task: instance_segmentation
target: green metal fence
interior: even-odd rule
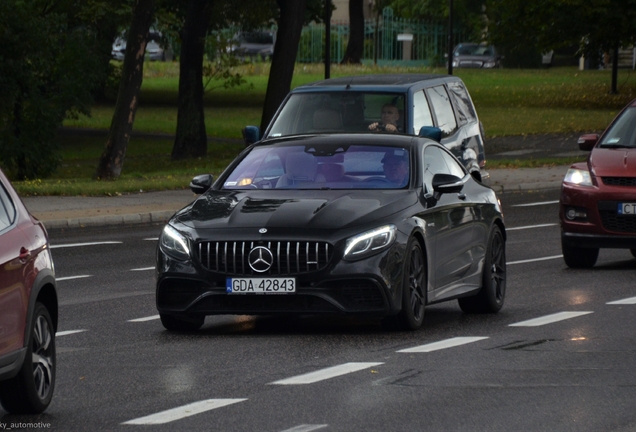
[[[365,20],[363,62],[376,62],[380,64],[391,64],[402,63],[410,65],[440,65],[445,63],[444,54],[448,52],[447,24],[436,22],[426,22],[394,17],[392,9],[387,7],[377,20]],[[298,62],[319,63],[324,61],[325,24],[312,24],[303,28],[297,58]],[[349,37],[349,23],[331,21],[331,61],[335,63],[341,61],[344,56]],[[461,31],[454,31],[454,42],[465,42],[464,35]],[[398,35],[402,35],[399,39],[410,38],[403,35],[412,35],[412,41],[398,41]]]

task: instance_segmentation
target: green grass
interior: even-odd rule
[[[236,88],[226,89],[211,82],[204,98],[206,131],[209,138],[226,138],[235,139],[209,143],[208,156],[200,159],[174,162],[170,160],[177,115],[178,63],[147,63],[144,69],[144,80],[134,126],[134,132],[161,134],[156,138],[132,137],[128,148],[121,177],[115,181],[98,181],[93,179],[97,163],[106,143],[106,132],[109,128],[114,108],[114,100],[93,107],[91,116],[65,120],[65,128],[90,129],[103,133],[62,134],[57,138],[63,164],[51,179],[14,183],[22,195],[113,195],[128,192],[186,188],[193,175],[210,172],[217,176],[242,149],[240,129],[249,124],[259,126],[270,66],[262,62],[237,68],[248,83]],[[543,70],[524,70],[512,69],[490,70],[455,69],[455,73],[466,83],[486,132],[486,137],[554,133],[579,133],[601,131],[627,102],[636,97],[636,73],[620,69],[618,77],[619,95],[610,95],[610,71],[579,71],[575,68],[555,68]],[[399,68],[384,68],[369,66],[348,66],[332,65],[331,77],[378,73],[446,73],[445,69]],[[487,168],[545,166],[573,163],[573,158],[550,159],[490,160]],[[324,79],[324,66],[297,64],[291,87]]]

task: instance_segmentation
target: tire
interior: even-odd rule
[[[458,299],[459,305],[463,312],[468,313],[497,313],[503,306],[505,300],[506,286],[506,273],[505,242],[500,228],[496,224],[492,230],[488,242],[482,274],[482,286],[479,292],[473,296]]]
[[[172,315],[160,314],[161,321],[164,328],[170,331],[178,331],[182,332],[187,331],[195,331],[199,329],[203,325],[205,320],[205,316],[199,316],[186,319],[180,318],[176,316]]]
[[[416,239],[412,238],[407,245],[407,255],[405,260],[404,277],[402,292],[402,309],[395,318],[395,323],[397,328],[403,330],[416,330],[422,327],[424,317],[426,298],[427,272],[426,263],[422,249],[419,243]]]
[[[564,260],[567,266],[571,268],[592,268],[596,263],[599,252],[599,248],[583,248],[565,244],[562,239],[562,251]]]
[[[54,392],[56,372],[55,337],[54,327],[48,309],[41,303],[37,302],[35,306],[25,360],[20,370],[16,376],[6,381],[0,383],[0,403],[5,410],[14,414],[38,414],[42,412],[49,406]]]

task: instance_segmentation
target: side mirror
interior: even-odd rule
[[[260,140],[260,129],[256,126],[246,126],[242,131],[243,138],[246,145],[250,145]]]
[[[579,149],[583,151],[591,151],[597,143],[599,138],[599,134],[586,134],[579,137],[578,142]]]
[[[189,186],[192,191],[196,194],[202,194],[206,192],[212,186],[213,182],[213,176],[210,174],[202,174],[204,175],[199,175],[193,178]]]
[[[433,140],[439,143],[441,142],[442,134],[442,132],[440,128],[432,126],[423,126],[420,130],[418,135],[421,137],[428,138]]]
[[[460,193],[464,186],[464,181],[460,178],[456,176],[449,174],[443,174],[435,174],[432,180],[432,184],[434,192],[434,196],[437,201],[442,194],[455,193]]]

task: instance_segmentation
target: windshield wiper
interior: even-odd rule
[[[621,148],[634,148],[634,146],[622,144],[601,144],[601,146],[599,147],[606,148],[610,148],[614,149]]]

